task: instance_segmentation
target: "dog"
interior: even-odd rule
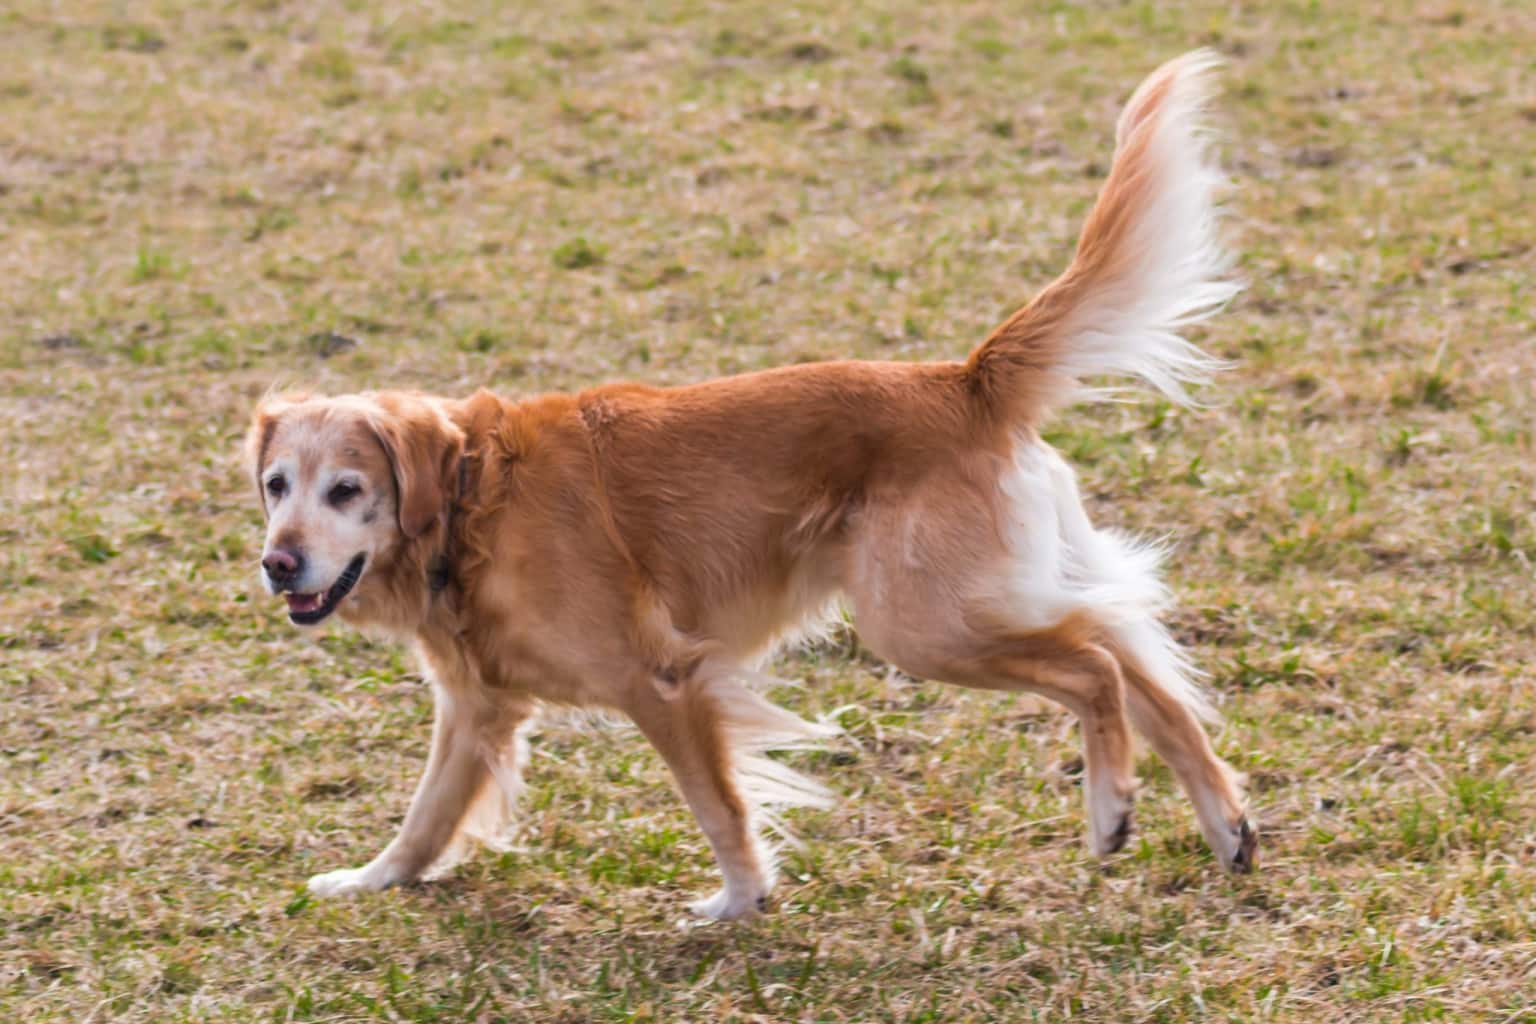
[[[753,665],[839,604],[852,614],[862,644],[908,675],[983,689],[1040,693],[1075,713],[1083,731],[1088,845],[1101,856],[1121,849],[1130,835],[1134,781],[1131,725],[1172,768],[1219,863],[1240,872],[1256,866],[1257,842],[1236,775],[1214,752],[1201,721],[1215,716],[1190,663],[1158,618],[1168,597],[1158,575],[1160,548],[1091,525],[1070,467],[1037,433],[1046,417],[1096,375],[1135,376],[1180,403],[1220,365],[1178,333],[1222,307],[1238,290],[1219,245],[1202,116],[1217,59],[1200,50],[1165,64],[1138,87],[1118,121],[1116,157],[1066,271],[959,363],[833,362],[785,367],[665,390],[631,383],[511,401],[483,390],[461,401],[402,391],[327,397],[269,395],[256,407],[246,446],[268,524],[260,572],[295,624],[311,626],[333,617],[410,641],[433,688],[435,720],[428,764],[396,837],[366,866],[313,876],[308,887],[320,896],[374,890],[440,874],[476,839],[495,844],[506,830],[525,757],[525,732],[541,705],[612,709],[630,718],[663,757],[717,857],[724,888],[692,907],[707,918],[732,919],[764,909],[774,878],[772,846],[762,832],[780,805],[825,803],[827,791],[762,753],[832,733],[766,701]]]

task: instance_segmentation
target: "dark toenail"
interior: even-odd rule
[[[1231,862],[1232,870],[1244,873],[1251,871],[1256,861],[1257,847],[1257,835],[1248,820],[1244,817],[1238,825],[1239,847]]]
[[[768,907],[768,897],[765,895],[757,898],[756,902],[756,906],[759,911],[766,911]]]
[[[1128,811],[1121,819],[1117,827],[1111,836],[1108,845],[1108,852],[1113,853],[1123,849],[1131,835],[1132,827],[1132,814]]]

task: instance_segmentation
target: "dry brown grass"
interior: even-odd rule
[[[0,10],[0,619],[0,1020],[1449,1020],[1536,1021],[1536,844],[1532,458],[1533,16],[1527,3],[1093,4],[847,6],[590,4],[559,14],[494,6],[22,3]],[[957,357],[1061,265],[1107,161],[1115,108],[1145,70],[1198,43],[1229,54],[1222,147],[1237,183],[1232,229],[1252,289],[1204,338],[1237,364],[1200,414],[1149,403],[1074,411],[1052,438],[1078,461],[1100,520],[1174,536],[1179,629],[1211,672],[1228,720],[1218,745],[1250,775],[1266,842],[1263,872],[1234,880],[1215,871],[1165,770],[1144,758],[1139,841],[1104,866],[1084,855],[1071,722],[1032,705],[891,679],[851,639],[786,658],[779,671],[810,685],[783,698],[810,714],[840,707],[849,738],[805,765],[840,790],[840,810],[797,817],[808,850],[792,857],[777,914],[750,926],[683,927],[680,903],[711,883],[705,845],[635,734],[554,722],[537,742],[521,852],[477,858],[446,882],[346,902],[310,903],[299,891],[307,874],[365,859],[390,833],[424,754],[428,702],[403,653],[345,633],[300,637],[253,585],[259,518],[234,456],[249,404],[272,382],[534,393],[623,376],[669,382],[805,359]]]

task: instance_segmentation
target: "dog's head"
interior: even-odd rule
[[[350,608],[367,601],[371,587],[424,542],[429,542],[444,529],[453,481],[455,485],[465,436],[430,398],[408,393],[382,393],[329,398],[301,396],[270,397],[258,404],[247,438],[247,454],[268,523],[260,573],[269,592],[286,596],[291,621],[301,625],[318,624],[347,602]]]

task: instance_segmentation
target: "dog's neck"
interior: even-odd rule
[[[403,641],[420,640],[426,633],[445,628],[453,632],[461,599],[458,557],[463,553],[458,537],[466,512],[465,500],[475,481],[475,466],[468,465],[471,455],[462,457],[438,523],[427,535],[407,541],[384,560],[339,612],[340,617],[354,626],[369,631],[379,631]]]
[[[467,452],[458,461],[457,479],[451,488],[442,518],[442,536],[440,549],[427,563],[427,583],[431,602],[435,603],[454,582],[455,529],[459,524],[461,506],[469,487],[470,456]]]

